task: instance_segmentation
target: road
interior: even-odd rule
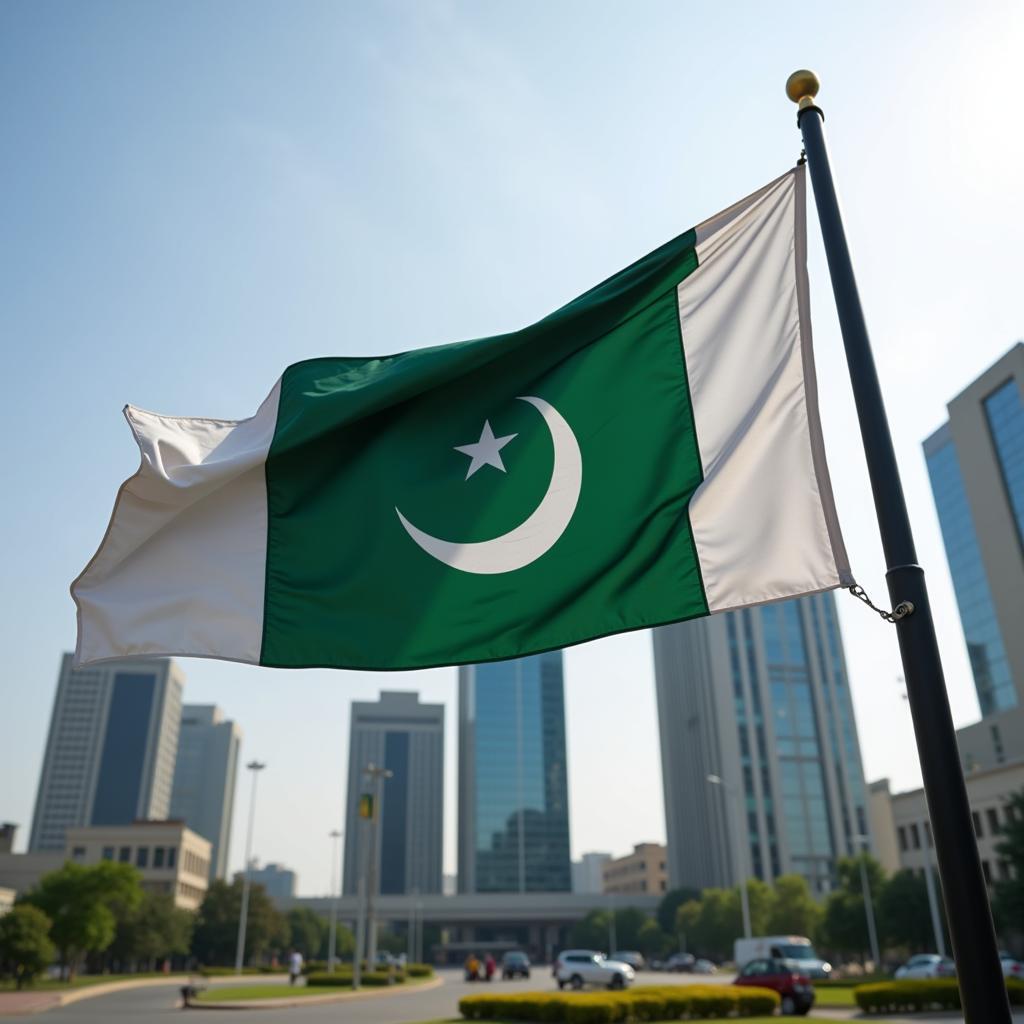
[[[458,1001],[463,995],[486,991],[556,990],[548,968],[537,968],[530,982],[465,983],[461,971],[447,970],[440,972],[445,984],[429,991],[401,990],[385,995],[316,1006],[281,1009],[232,1010],[190,1009],[186,1021],[190,1024],[272,1024],[285,1019],[291,1024],[319,1024],[344,1020],[346,1024],[399,1024],[456,1018]],[[5,1016],[2,1021],[41,1024],[45,1017],[47,1024],[142,1024],[181,1013],[178,989],[172,985],[124,991],[88,999],[35,1016]],[[640,973],[636,984],[660,984],[725,983],[732,980],[732,975],[698,976]],[[850,1014],[842,1011],[819,1011],[820,1015],[840,1020],[849,1019]],[[933,1019],[946,1024],[956,1024],[958,1018],[947,1016]],[[913,1024],[929,1024],[929,1019],[915,1017]],[[281,995],[286,994],[288,986],[284,982]]]

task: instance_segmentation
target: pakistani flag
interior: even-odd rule
[[[511,658],[604,636],[852,583],[833,502],[817,413],[805,265],[805,180],[802,166],[645,257],[532,326],[515,333],[382,357],[313,359],[289,366],[252,419],[237,421],[167,417],[128,406],[125,413],[141,452],[141,467],[121,488],[100,549],[71,588],[79,613],[77,663],[137,654],[205,656],[278,667],[404,669]]]

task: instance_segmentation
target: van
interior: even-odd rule
[[[755,959],[767,958],[786,960],[796,962],[801,972],[812,978],[825,979],[831,976],[833,966],[818,956],[808,937],[785,935],[768,936],[737,939],[734,944],[734,958],[737,970],[741,971],[744,965]]]

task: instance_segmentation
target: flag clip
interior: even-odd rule
[[[895,623],[912,614],[915,609],[914,603],[907,601],[900,601],[891,612],[875,606],[861,586],[855,584],[847,588],[852,595],[860,600],[877,613],[887,622]]]

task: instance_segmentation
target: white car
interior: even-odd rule
[[[905,964],[898,968],[895,973],[895,979],[909,979],[951,977],[955,976],[955,967],[953,961],[947,957],[942,957],[936,954],[920,954],[914,956]]]
[[[590,950],[568,950],[559,954],[555,963],[553,973],[560,989],[568,985],[575,989],[580,989],[585,985],[593,985],[616,989],[623,989],[634,981],[635,975],[633,968],[623,962],[606,959],[601,952]]]
[[[1024,963],[1014,958],[1009,954],[1004,952],[1000,952],[1000,958],[1004,977],[1024,980]]]

